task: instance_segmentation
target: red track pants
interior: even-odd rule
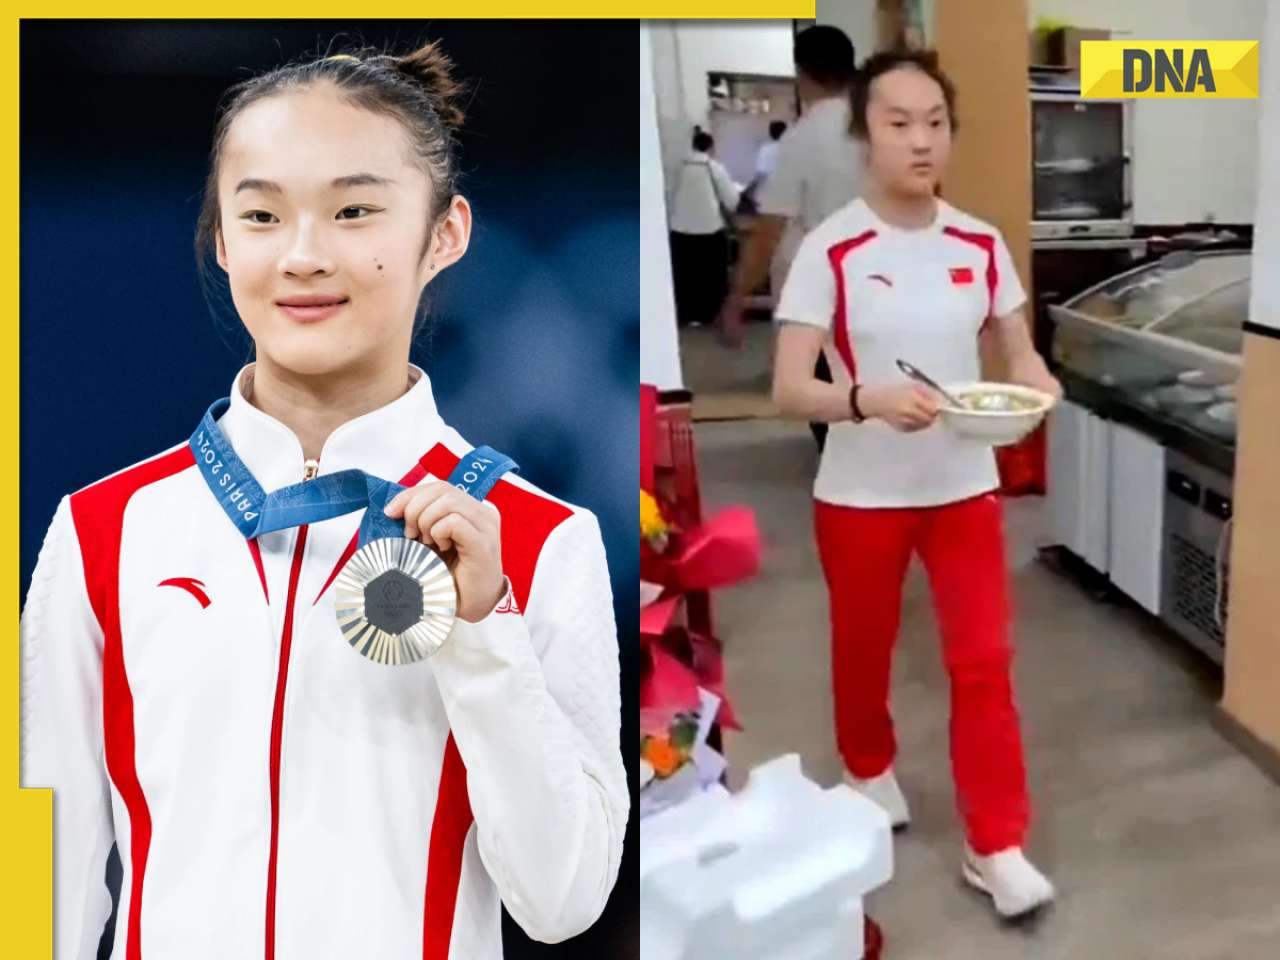
[[[1019,724],[1011,683],[1010,612],[1000,503],[993,494],[935,507],[898,509],[862,509],[815,502],[817,544],[830,595],[837,744],[849,771],[858,778],[871,778],[885,771],[894,760],[896,745],[889,703],[892,650],[898,631],[902,585],[911,553],[917,552],[925,565],[939,622],[951,692],[950,745],[958,805],[972,849],[981,856],[1023,844],[1029,815]]]

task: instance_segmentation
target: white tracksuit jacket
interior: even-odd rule
[[[490,960],[501,957],[499,898],[532,938],[553,942],[581,932],[597,918],[617,877],[629,799],[620,753],[618,651],[605,556],[596,518],[508,474],[487,497],[501,513],[503,566],[512,589],[488,617],[474,625],[459,621],[442,651],[411,666],[385,666],[364,659],[345,642],[334,619],[332,581],[354,547],[360,512],[246,542],[211,494],[185,443],[63,499],[45,539],[22,616],[23,785],[55,788],[55,955],[58,960],[92,960],[111,906],[103,869],[113,840],[125,867],[113,956],[122,960],[410,960]],[[336,429],[321,451],[321,474],[354,467],[403,483],[446,477],[471,446],[441,420],[424,374],[400,400]],[[242,398],[242,371],[220,425],[241,458],[268,492],[303,479],[303,451],[292,432]]]

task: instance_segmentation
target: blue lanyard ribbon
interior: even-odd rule
[[[229,397],[213,402],[189,440],[196,464],[215,498],[246,540],[268,533],[329,519],[362,509],[366,511],[359,529],[359,545],[378,539],[404,536],[404,522],[385,516],[384,507],[406,487],[353,468],[317,477],[267,493],[235,452],[216,421],[231,406]],[[483,445],[462,458],[447,481],[482,502],[501,477],[519,466],[509,457]]]

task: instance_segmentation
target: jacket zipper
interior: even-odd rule
[[[280,762],[282,750],[283,716],[292,642],[294,609],[309,526],[304,525],[299,528],[291,565],[281,639],[278,670],[270,734],[269,771],[271,814],[270,839],[266,895],[265,960],[274,960],[275,934],[275,910],[279,828]],[[303,481],[312,480],[318,474],[318,461],[308,460],[304,462]]]

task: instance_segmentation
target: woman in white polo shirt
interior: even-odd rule
[[[901,375],[894,362],[902,357],[945,383],[979,379],[978,334],[990,324],[1004,345],[1010,379],[1059,395],[1060,388],[1032,346],[1022,307],[1026,299],[1000,232],[935,197],[955,126],[953,88],[929,52],[879,53],[865,62],[852,96],[852,129],[866,145],[867,175],[862,194],[807,235],[796,254],[776,312],[780,322],[775,363],[774,400],[790,416],[832,424],[815,483],[816,539],[830,594],[837,740],[851,783],[884,806],[897,826],[909,822],[908,806],[892,772],[896,746],[888,703],[892,649],[898,628],[901,587],[910,555],[918,552],[927,570],[939,619],[952,695],[951,750],[958,801],[968,840],[962,870],[965,880],[991,895],[1002,916],[1023,914],[1053,899],[1053,886],[1022,854],[1029,814],[1019,723],[1010,680],[1010,617],[997,472],[991,448],[961,441],[935,422],[940,398]],[[825,350],[837,382],[823,383],[813,375],[815,359]]]

